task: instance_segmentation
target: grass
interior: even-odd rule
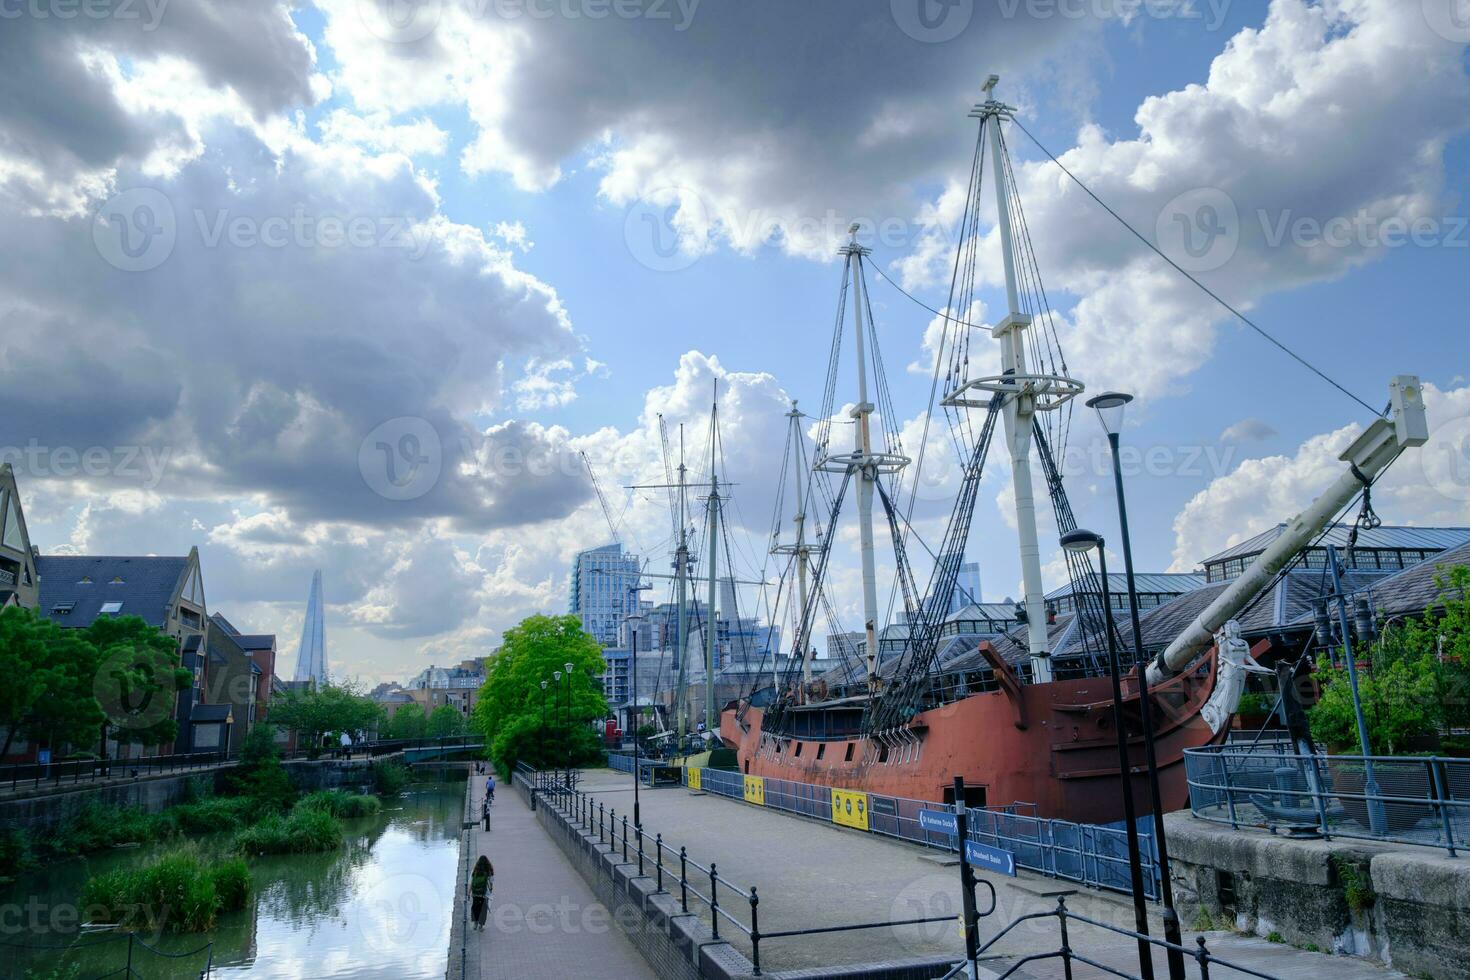
[[[318,791],[303,797],[296,803],[295,809],[320,810],[338,818],[355,818],[374,815],[381,810],[381,803],[375,796],[354,794],[338,789]]]
[[[112,924],[116,929],[179,932],[204,932],[214,927],[219,913],[243,909],[251,887],[250,873],[244,861],[237,857],[215,862],[205,861],[195,849],[187,847],[162,856],[141,867],[112,871],[90,878],[83,887],[81,902],[91,919]]]
[[[299,807],[285,817],[273,813],[237,834],[232,848],[239,853],[251,855],[305,853],[329,851],[341,846],[343,838],[341,827],[336,818],[324,810],[310,807]]]
[[[1285,940],[1281,933],[1273,930],[1265,937],[1268,942],[1275,944],[1284,944]]]
[[[399,795],[407,785],[410,779],[410,772],[407,766],[397,759],[384,759],[373,762],[371,766],[375,793],[380,796],[391,797]]]
[[[1331,859],[1333,869],[1342,885],[1345,899],[1350,909],[1355,913],[1361,915],[1373,906],[1376,901],[1376,894],[1368,877],[1357,864],[1346,859],[1339,855],[1333,855]]]

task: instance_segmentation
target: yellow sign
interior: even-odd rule
[[[764,777],[745,775],[743,779],[743,790],[744,800],[749,803],[764,806]]]
[[[832,821],[837,824],[867,831],[869,827],[869,799],[866,793],[832,789]]]
[[[701,781],[702,769],[692,767],[686,769],[688,788],[692,790],[701,790]]]

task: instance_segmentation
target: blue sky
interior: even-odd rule
[[[976,131],[966,112],[990,70],[1027,128],[1168,253],[1170,221],[1228,201],[1230,253],[1198,270],[1201,279],[1342,384],[1377,406],[1396,372],[1423,376],[1438,440],[1386,479],[1377,504],[1388,522],[1465,523],[1469,350],[1463,329],[1470,107],[1465,42],[1447,0],[1361,0],[1065,4],[958,2],[945,40],[913,28],[918,1],[693,3],[628,18],[497,16],[470,0],[425,0],[397,8],[366,1],[173,3],[154,25],[27,16],[0,43],[34,87],[8,93],[0,113],[0,233],[17,259],[0,278],[0,311],[11,337],[0,351],[8,445],[149,447],[167,462],[154,475],[17,466],[35,539],[47,551],[166,553],[201,546],[212,603],[248,629],[277,629],[293,648],[312,568],[325,569],[330,631],[353,675],[376,681],[489,650],[502,628],[531,612],[561,609],[570,555],[608,535],[575,453],[592,457],[630,540],[653,552],[669,531],[662,502],[616,489],[659,477],[657,414],[701,444],[711,378],[729,390],[726,431],[750,555],[763,551],[789,397],[818,410],[840,271],[835,250],[852,216],[905,229],[874,244],[873,262],[932,308],[946,303],[952,227]],[[1017,130],[1009,132],[1018,183],[1073,373],[1093,391],[1116,386],[1139,394],[1125,439],[1156,461],[1128,482],[1139,566],[1181,569],[1305,505],[1367,413],[1228,316],[1077,193]],[[869,283],[899,422],[918,433],[928,394],[927,312],[875,276]],[[990,599],[1017,594],[1019,575],[1004,464],[991,466],[971,547]],[[1107,475],[1088,463],[1068,475],[1079,519],[1108,535],[1116,527]],[[983,217],[979,297],[988,323],[1004,314],[994,227]],[[841,552],[833,599],[848,620],[858,619],[850,556]],[[382,483],[383,453],[426,461],[404,488]],[[949,502],[941,488],[919,508],[921,534],[937,540]],[[369,240],[342,248],[318,232],[332,219],[357,220]],[[171,219],[169,237],[124,236],[142,213]],[[1383,230],[1422,224],[1421,243],[1383,247]],[[1085,456],[1099,429],[1079,410],[1072,440]],[[1316,242],[1314,222],[1349,226],[1343,242]],[[650,261],[649,216],[674,255]],[[1049,576],[1060,567],[1044,526]],[[64,96],[42,105],[34,85]]]

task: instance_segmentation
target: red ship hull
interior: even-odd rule
[[[1034,803],[1038,817],[1104,824],[1124,817],[1110,680],[1105,677],[1027,685],[1016,683],[1012,674],[999,691],[977,694],[916,715],[909,727],[908,747],[881,751],[875,743],[858,737],[826,740],[782,739],[779,751],[773,738],[762,739],[763,711],[747,704],[726,708],[721,717],[721,735],[727,747],[736,750],[742,772],[877,794],[943,802],[956,774],[964,777],[967,787],[983,787],[986,804]],[[1162,799],[1165,811],[1180,809],[1188,803],[1183,751],[1221,740],[1199,716],[1216,683],[1216,660],[1213,651],[1191,669],[1151,691]],[[1130,740],[1131,788],[1140,814],[1151,812],[1142,738]],[[1131,676],[1124,686],[1124,710],[1134,731],[1140,703]]]

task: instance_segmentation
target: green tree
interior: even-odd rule
[[[385,736],[392,739],[416,739],[425,737],[428,730],[428,718],[422,705],[416,702],[400,705],[387,723]]]
[[[279,726],[296,732],[312,757],[319,754],[324,736],[345,732],[355,738],[378,727],[383,715],[381,707],[353,686],[328,684],[319,688],[292,692],[271,704],[270,721]]]
[[[0,676],[6,680],[0,687],[0,725],[6,726],[6,735],[0,747],[0,756],[7,755],[16,735],[49,745],[70,744],[80,746],[92,744],[98,737],[105,715],[96,695],[98,662],[97,648],[78,632],[66,630],[26,609],[11,607],[0,610]]]
[[[84,632],[85,638],[96,650],[99,661],[92,687],[106,714],[110,736],[120,742],[151,745],[174,741],[179,728],[174,717],[178,692],[191,686],[192,674],[181,666],[178,639],[151,626],[138,616],[100,616]]]
[[[601,759],[601,745],[589,722],[606,716],[607,706],[596,677],[605,667],[600,646],[582,627],[576,616],[531,616],[505,632],[501,648],[485,662],[487,677],[471,716],[471,727],[484,736],[495,764],[506,773],[520,760],[545,769],[565,764],[569,753],[573,764],[587,764]],[[567,663],[573,664],[572,680],[553,681],[554,672],[563,671]],[[543,680],[549,683],[545,691],[540,686]]]
[[[1443,710],[1442,725],[1450,729],[1462,730],[1470,726],[1470,567],[1460,565],[1437,569],[1435,580],[1438,593],[1421,618],[1412,619],[1386,629],[1378,646],[1382,659],[1421,659],[1431,662],[1435,676],[1438,701]]]
[[[1359,673],[1358,686],[1371,752],[1392,755],[1404,751],[1410,740],[1435,732],[1442,716],[1435,673],[1429,659],[1420,657],[1396,660],[1385,668]],[[1351,755],[1359,751],[1356,717],[1349,678],[1346,672],[1329,666],[1313,674],[1322,686],[1322,694],[1309,716],[1313,738],[1331,746],[1348,748]]]
[[[466,729],[466,721],[461,712],[455,707],[447,703],[434,709],[427,719],[427,732],[429,737],[438,738],[457,736],[463,734]]]

